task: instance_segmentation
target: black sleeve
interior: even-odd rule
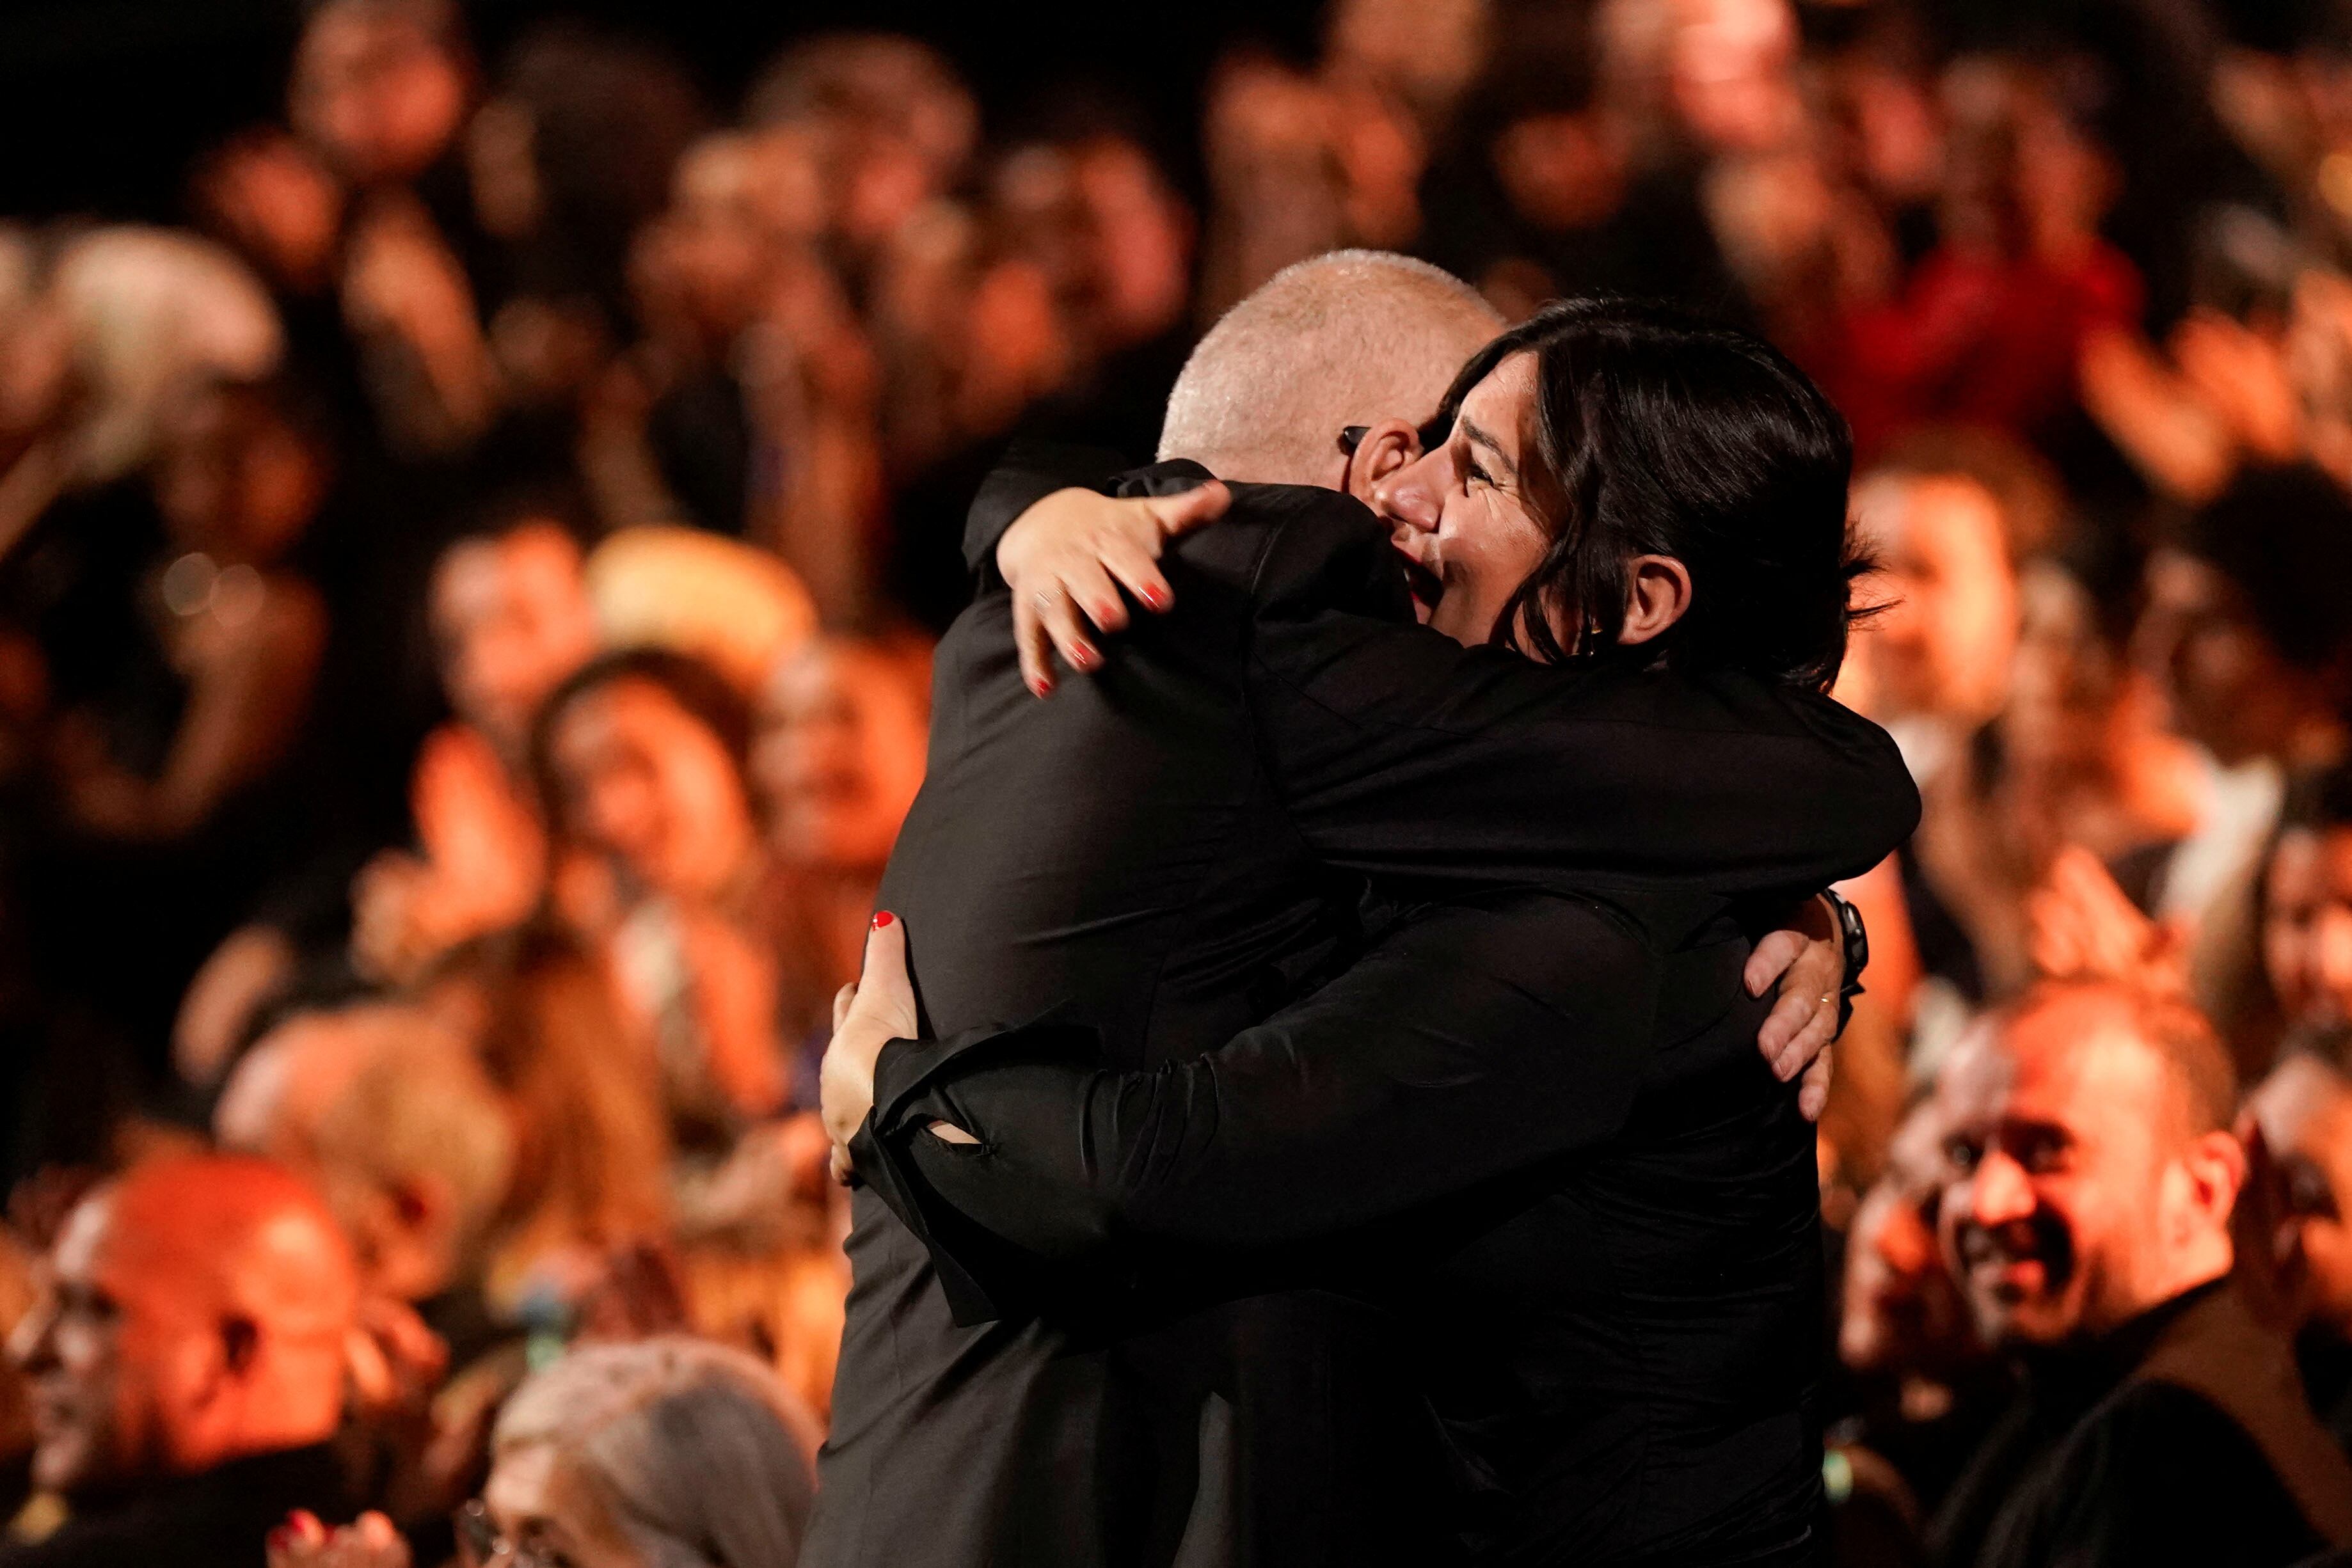
[[[1259,1249],[1340,1236],[1454,1196],[1606,1137],[1622,1122],[1637,1087],[1656,1002],[1658,958],[1618,915],[1585,901],[1525,894],[1489,907],[1439,907],[1408,919],[1326,988],[1226,1042],[1164,1042],[1181,1060],[1151,1071],[1101,1069],[1087,1030],[1051,1026],[978,1034],[939,1045],[894,1041],[877,1065],[875,1112],[859,1155],[885,1166],[877,1186],[941,1259],[943,1278],[974,1280],[990,1297],[1024,1265],[1084,1263],[1133,1242],[1204,1249]],[[978,1145],[950,1145],[927,1131],[936,1118],[971,1132]],[[992,1239],[965,1245],[973,1226]]]
[[[1435,894],[1531,884],[1701,894],[1801,896],[1867,870],[1909,837],[1918,820],[1919,796],[1893,742],[1879,727],[1826,696],[1741,676],[1542,666],[1506,648],[1465,646],[1417,624],[1384,528],[1353,497],[1309,486],[1235,485],[1233,517],[1254,520],[1258,548],[1243,580],[1254,610],[1249,688],[1266,763],[1300,832],[1326,861],[1369,874],[1409,878]],[[966,548],[986,568],[1003,528],[1043,495],[1076,483],[1137,494],[1170,494],[1212,477],[1195,464],[1171,463],[1108,476],[1101,455],[1031,444],[989,478],[972,509]],[[1225,575],[1232,528],[1202,530],[1175,543],[1171,559]]]
[[[1868,869],[1907,838],[1918,821],[1919,797],[1898,752],[1885,731],[1826,696],[1739,675],[1547,667],[1497,646],[1467,647],[1409,622],[1384,530],[1356,502],[1328,491],[1237,486],[1235,505],[1282,515],[1255,572],[1251,695],[1269,766],[1298,830],[1324,860],[1370,874],[1407,877],[1437,889],[1531,884],[1712,894],[1806,894]]]

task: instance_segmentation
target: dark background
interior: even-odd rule
[[[0,0],[0,212],[25,218],[77,214],[165,221],[182,220],[182,185],[192,158],[229,132],[282,112],[282,88],[301,9],[299,0]],[[737,0],[478,0],[463,5],[487,64],[530,22],[555,16],[587,17],[666,46],[692,69],[719,110],[730,110],[750,78],[787,38],[831,27],[909,31],[945,49],[979,92],[991,130],[1016,127],[1028,109],[1080,79],[1131,106],[1180,177],[1190,183],[1192,121],[1201,79],[1213,57],[1232,43],[1255,43],[1283,54],[1307,50],[1316,34],[1319,0],[1187,0],[1176,5],[1080,0],[1035,0],[1019,6],[924,0],[837,0],[832,4],[749,4]]]

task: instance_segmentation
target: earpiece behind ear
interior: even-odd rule
[[[1366,505],[1374,504],[1374,492],[1381,483],[1419,458],[1422,449],[1417,430],[1405,421],[1391,419],[1367,426],[1349,427],[1355,440],[1348,462],[1346,490]]]

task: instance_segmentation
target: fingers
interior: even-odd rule
[[[1112,633],[1123,629],[1129,621],[1125,601],[1105,563],[1116,549],[1132,547],[1129,542],[1116,538],[1105,540],[1099,550],[1071,558],[1057,574],[1064,596],[1100,631]],[[1090,669],[1096,666],[1073,661],[1080,668]]]
[[[919,1031],[906,954],[906,925],[890,912],[882,910],[873,919],[866,946],[859,996],[851,1010],[853,1014],[866,1017],[891,1031],[891,1038],[911,1038]]]
[[[845,985],[838,990],[833,1003],[832,1013],[832,1028],[836,1034],[843,1028],[857,993],[857,985],[853,982]]]
[[[1159,524],[1165,538],[1177,538],[1223,516],[1231,503],[1231,492],[1222,481],[1212,480],[1195,488],[1170,497],[1155,498],[1147,508]]]
[[[1076,606],[1070,594],[1057,584],[1034,592],[1031,599],[1049,641],[1066,664],[1076,671],[1088,672],[1099,666],[1101,657],[1082,628]]]
[[[1778,1078],[1786,1082],[1804,1065],[1790,1048],[1813,1019],[1820,1005],[1819,997],[1810,997],[1791,990],[1783,992],[1759,1029],[1757,1039],[1759,1048]]]
[[[1107,540],[1103,554],[1103,565],[1113,577],[1150,610],[1162,613],[1172,607],[1173,597],[1151,551],[1129,539]]]
[[[1051,644],[1035,599],[1028,594],[1015,594],[1013,602],[1015,646],[1024,684],[1034,695],[1042,699],[1053,691]]]
[[[833,1144],[829,1149],[828,1174],[835,1185],[846,1187],[855,1185],[855,1171],[853,1160],[847,1148],[840,1144]]]
[[[1787,972],[1805,950],[1807,940],[1803,933],[1786,928],[1770,931],[1757,943],[1742,973],[1750,997],[1760,997]]]
[[[1808,1122],[1818,1122],[1827,1104],[1832,1082],[1833,1049],[1825,1047],[1805,1073],[1799,1095],[1799,1109]]]

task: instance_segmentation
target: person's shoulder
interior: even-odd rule
[[[2191,1551],[2274,1537],[2292,1543],[2309,1534],[2300,1511],[2251,1434],[2217,1404],[2200,1392],[2169,1381],[2137,1378],[2108,1397],[2080,1421],[2020,1500],[2011,1525],[2039,1542],[2036,1552],[2097,1542],[2111,1547],[2154,1547],[2161,1543]]]
[[[1364,505],[1344,493],[1315,486],[1242,484],[1233,486],[1234,500],[1223,520],[1188,538],[1179,554],[1188,564],[1234,573],[1261,613],[1305,613],[1338,608],[1391,618],[1410,617],[1411,605],[1389,548],[1388,529]]]

